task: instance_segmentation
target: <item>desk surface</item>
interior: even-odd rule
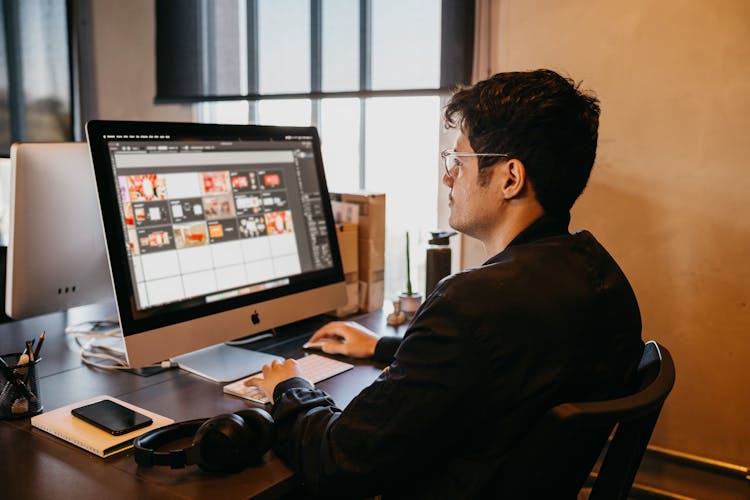
[[[77,499],[190,498],[222,498],[276,498],[293,491],[296,485],[294,475],[272,451],[265,455],[263,465],[247,468],[236,474],[212,475],[201,472],[197,467],[173,470],[167,467],[147,468],[136,466],[132,451],[103,459],[31,426],[28,419],[0,421],[0,449],[4,451],[0,473],[0,498],[42,499],[73,496]],[[147,377],[121,372],[93,369],[81,364],[76,341],[63,333],[64,326],[104,315],[109,311],[99,305],[0,325],[0,352],[18,352],[24,340],[39,336],[43,329],[47,332],[40,365],[40,393],[46,411],[102,394],[107,394],[179,421],[212,416],[254,406],[251,402],[223,394],[221,385],[180,370],[169,370]],[[375,379],[382,368],[370,362],[347,359],[355,368],[316,385],[330,393],[340,407],[345,407],[361,390]],[[317,323],[300,323],[277,329],[277,337],[252,344],[252,349],[294,358],[305,355],[301,347]],[[351,318],[383,335],[402,335],[404,326],[397,330],[387,326],[382,311]]]

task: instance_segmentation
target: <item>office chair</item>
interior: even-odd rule
[[[667,349],[652,340],[646,343],[637,372],[639,388],[634,394],[613,400],[579,403],[564,403],[551,408],[531,428],[518,447],[510,452],[506,464],[494,485],[495,498],[531,499],[544,498],[577,498],[578,492],[582,488],[613,429],[617,426],[607,450],[589,496],[589,500],[611,500],[626,499],[663,404],[674,384],[675,372],[673,361]]]

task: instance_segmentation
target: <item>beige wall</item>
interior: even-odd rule
[[[181,121],[193,121],[192,105],[154,105],[153,100],[156,91],[155,70],[155,0],[91,0],[94,79],[96,100],[95,107],[98,119]]]
[[[583,87],[594,89],[602,102],[598,158],[589,185],[574,210],[571,229],[588,228],[608,247],[629,277],[639,298],[644,324],[644,338],[661,340],[671,350],[677,365],[677,382],[656,429],[653,444],[749,466],[750,462],[750,257],[750,168],[746,167],[750,159],[750,2],[743,0],[644,0],[616,1],[564,0],[492,0],[492,66],[494,71],[520,70],[547,67],[583,81]],[[466,264],[476,264],[484,258],[475,247],[466,256]]]

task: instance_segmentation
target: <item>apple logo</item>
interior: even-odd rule
[[[251,316],[251,320],[253,324],[258,324],[260,321],[259,315],[257,311],[257,309]]]

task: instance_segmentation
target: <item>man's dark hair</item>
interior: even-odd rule
[[[445,110],[445,122],[448,127],[459,127],[465,132],[474,151],[478,153],[507,153],[523,162],[529,179],[535,190],[537,199],[547,213],[567,212],[584,189],[595,159],[598,135],[599,107],[598,99],[579,90],[578,84],[550,70],[542,69],[537,71],[500,73],[471,87],[460,90],[452,96]],[[481,157],[478,163],[480,170],[498,161],[496,157]]]

